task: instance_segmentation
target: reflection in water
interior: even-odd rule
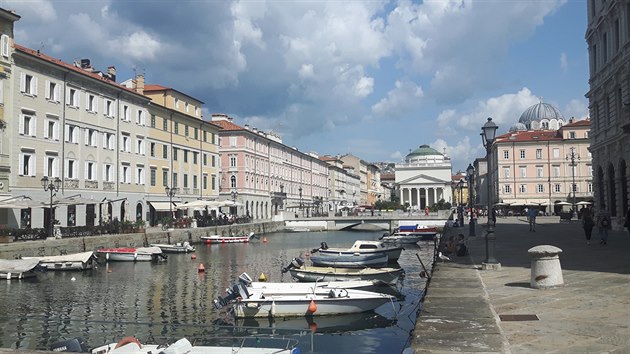
[[[52,342],[81,336],[92,347],[115,341],[126,335],[134,335],[146,343],[163,343],[182,338],[207,338],[250,335],[284,335],[299,339],[301,351],[322,353],[343,351],[367,353],[401,352],[414,325],[424,282],[419,276],[420,268],[416,253],[429,265],[432,254],[432,241],[413,249],[406,245],[398,263],[406,270],[406,276],[398,285],[406,299],[398,303],[381,306],[376,312],[355,315],[267,320],[235,320],[224,311],[220,312],[214,309],[212,299],[224,293],[226,288],[244,271],[255,279],[263,272],[269,281],[291,281],[290,275],[281,273],[281,269],[293,258],[325,242],[331,247],[348,247],[357,239],[377,239],[381,233],[343,232],[316,232],[312,233],[279,233],[266,235],[268,243],[256,241],[249,244],[198,245],[195,261],[187,254],[170,255],[167,262],[157,264],[117,262],[99,266],[94,271],[80,272],[41,272],[36,279],[0,281],[0,348],[48,349]],[[205,273],[198,272],[199,263],[205,264]]]

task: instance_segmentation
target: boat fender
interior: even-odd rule
[[[317,306],[314,300],[311,300],[307,309],[309,313],[314,314],[317,310]]]
[[[128,344],[133,343],[137,344],[140,349],[142,348],[142,346],[139,340],[136,338],[132,336],[125,336],[127,337],[123,337],[120,341],[119,340],[114,348],[115,349],[119,348]]]

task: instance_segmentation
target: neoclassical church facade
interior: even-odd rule
[[[395,164],[395,182],[398,189],[401,204],[407,204],[414,210],[423,209],[436,203],[442,199],[452,204],[451,176],[452,166],[450,158],[427,145],[422,145],[405,156],[405,162]]]

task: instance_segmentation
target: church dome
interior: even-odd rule
[[[525,124],[518,122],[511,126],[509,130],[510,132],[527,131],[527,126],[526,128]]]
[[[550,104],[541,102],[530,107],[524,111],[520,117],[519,122],[525,125],[529,130],[537,130],[548,126],[547,122],[564,122],[564,118],[561,112],[556,108]],[[542,121],[546,124],[541,124]]]
[[[416,149],[412,151],[407,155],[405,159],[407,163],[433,163],[442,162],[449,159],[445,155],[440,153],[436,150],[432,148],[428,145],[421,145]]]
[[[416,149],[410,152],[407,156],[407,158],[408,158],[416,156],[441,156],[443,155],[436,150],[432,148],[428,145],[421,145]]]

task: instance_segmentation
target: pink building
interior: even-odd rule
[[[233,123],[233,118],[223,114],[212,114],[212,122],[222,128],[219,133],[220,166],[219,193],[222,200],[234,200],[237,206],[232,211],[239,215],[248,215],[255,219],[269,219],[285,210],[306,216],[321,212],[327,209],[324,205],[328,198],[328,164],[312,153],[301,152],[295,148],[284,145],[280,137],[272,133],[266,133],[248,125],[242,126]]]

